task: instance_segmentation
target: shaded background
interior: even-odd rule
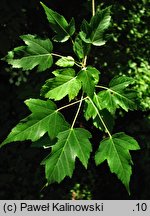
[[[42,189],[45,183],[44,168],[39,165],[41,161],[48,153],[45,149],[30,148],[31,142],[13,143],[4,147],[0,151],[0,199],[71,199],[75,191],[77,199],[150,199],[150,132],[149,113],[148,111],[150,103],[149,95],[150,75],[150,67],[149,60],[150,52],[149,48],[150,40],[149,28],[150,24],[150,1],[143,0],[137,1],[131,0],[123,1],[107,0],[102,2],[97,0],[96,3],[102,7],[112,5],[112,18],[113,22],[110,30],[111,36],[105,46],[98,48],[94,48],[89,58],[89,63],[94,64],[101,72],[101,79],[103,84],[108,83],[111,78],[115,75],[124,73],[133,77],[137,80],[134,87],[138,93],[138,110],[133,112],[126,113],[122,112],[118,112],[114,131],[124,131],[138,140],[142,150],[131,153],[134,161],[133,174],[131,178],[131,196],[128,195],[124,187],[114,174],[111,174],[106,163],[98,167],[94,166],[93,154],[90,160],[88,170],[85,170],[77,160],[76,165],[76,169],[73,175],[72,179],[67,178],[60,184],[54,184]],[[12,127],[16,125],[20,119],[24,118],[28,112],[23,102],[26,98],[38,98],[41,86],[50,75],[49,71],[42,73],[36,73],[36,70],[23,72],[12,68],[4,62],[0,60],[0,141],[5,139]],[[26,34],[36,34],[42,37],[50,37],[54,34],[49,27],[46,17],[38,0],[1,0],[0,7],[0,58],[4,57],[8,51],[21,44],[19,35]],[[84,17],[88,19],[91,15],[91,2],[87,0],[79,0],[73,1],[68,4],[67,0],[45,0],[42,2],[54,10],[64,15],[68,21],[75,16],[77,30],[80,27],[81,21]],[[80,117],[80,123],[84,124],[94,135],[91,141],[96,149],[101,136],[100,132],[91,126],[91,122],[86,123],[82,117]],[[56,53],[70,54],[70,47],[65,45],[55,44],[54,48]],[[68,120],[72,118],[72,112],[67,110],[66,114]]]

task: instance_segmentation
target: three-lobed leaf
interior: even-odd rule
[[[43,7],[47,16],[47,18],[51,27],[56,34],[53,39],[54,41],[59,42],[64,42],[66,41],[74,34],[75,30],[75,23],[73,17],[69,24],[68,23],[64,17],[58,13],[49,8],[41,2],[41,4]]]
[[[33,35],[27,34],[29,35],[23,35],[22,34],[21,39],[25,42],[26,46],[21,46],[16,48],[12,51],[8,52],[8,55],[3,59],[5,60],[10,64],[11,64],[13,68],[22,68],[22,70],[31,70],[37,66],[37,71],[41,72],[44,71],[52,66],[53,62],[53,58],[51,53],[53,49],[53,47],[52,42],[48,39],[40,39]]]
[[[96,12],[96,13],[91,19],[89,24],[86,20],[83,20],[81,27],[81,29],[80,36],[82,40],[86,43],[88,43],[92,44],[96,46],[101,46],[105,44],[107,42],[104,39],[104,34],[105,30],[109,28],[111,18],[110,13],[110,7],[108,7],[104,9]]]
[[[112,136],[101,141],[100,144],[99,148],[95,156],[95,161],[98,166],[100,164],[106,160],[109,166],[111,172],[116,174],[117,176],[122,182],[125,186],[128,192],[129,193],[130,193],[129,184],[130,181],[130,177],[132,173],[131,165],[133,164],[129,150],[137,150],[141,148],[139,146],[135,139],[129,136],[122,132],[112,135]]]
[[[80,80],[77,79],[75,75],[75,71],[74,70],[70,68],[65,68],[67,69],[61,70],[60,69],[61,73],[57,72],[60,70],[58,70],[54,72],[56,76],[55,78],[52,78],[46,81],[45,85],[42,87],[41,94],[47,98],[56,100],[60,100],[66,96],[67,95],[69,96],[69,100],[71,100],[75,98],[78,94],[81,88],[81,84]]]
[[[57,107],[56,106],[52,101],[48,100],[46,101],[38,99],[29,99],[25,101],[25,103],[28,107],[30,109],[31,113],[28,117],[24,119],[18,124],[14,127],[8,136],[3,142],[1,145],[2,146],[8,143],[16,141],[22,141],[27,140],[36,141],[42,137],[48,132],[49,138],[54,139],[60,131],[63,131],[69,128],[69,125],[65,120],[62,114],[57,111]]]
[[[78,128],[72,129],[73,128],[70,129],[59,133],[57,137],[58,139],[57,143],[52,147],[52,151],[49,156],[45,158],[45,160],[41,163],[45,165],[45,170],[46,176],[48,183],[58,182],[58,183],[62,181],[63,180],[65,176],[67,176],[71,177],[75,166],[75,161],[77,156],[81,162],[84,166],[86,168],[87,168],[88,160],[90,156],[90,152],[92,151],[92,147],[89,138],[91,138],[91,133],[86,130],[82,128]]]
[[[132,84],[134,80],[132,78],[125,76],[117,76],[113,78],[109,84],[109,88],[107,88],[107,90],[100,91],[97,95],[97,101],[100,106],[99,108],[104,109],[104,108],[108,109],[109,112],[113,113],[117,110],[116,109],[120,107],[126,111],[130,110],[128,109],[132,110],[136,109],[135,99],[136,95],[135,92],[130,89],[126,88],[131,84]]]

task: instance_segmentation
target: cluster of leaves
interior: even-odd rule
[[[135,62],[129,61],[129,68],[130,68],[128,72],[132,77],[133,75],[135,79],[134,88],[137,91],[138,101],[142,110],[149,110],[150,104],[150,97],[149,99],[150,93],[150,87],[149,89],[150,83],[150,66],[148,62],[143,59],[140,59],[140,65],[139,65]]]
[[[150,2],[146,0],[134,1],[136,0],[128,0],[130,1],[118,2],[115,3],[112,12],[113,19],[112,28],[113,34],[111,42],[108,47],[104,48],[102,53],[96,53],[97,58],[99,61],[95,60],[96,67],[102,67],[104,71],[109,71],[110,77],[115,74],[131,76],[135,79],[134,87],[135,91],[136,89],[138,102],[142,111],[149,110],[149,88],[148,90],[150,76],[148,66],[149,68],[149,57],[150,53],[149,49],[150,37],[148,23],[149,23],[150,9]],[[108,4],[112,2],[109,0]],[[106,54],[109,52],[109,55]]]
[[[125,58],[135,61],[137,57],[143,58],[148,61],[149,61],[149,46],[150,38],[148,25],[149,21],[150,12],[149,1],[141,0],[137,1],[133,0],[129,0],[129,1],[120,2],[116,2],[114,5],[112,12],[113,20],[112,27],[113,25],[113,33],[112,37],[113,41],[111,41],[112,45],[113,45],[112,50],[114,56],[115,53],[116,57],[117,57],[123,53],[127,55],[123,59],[118,62],[117,62],[117,58],[114,59],[114,63],[117,63],[115,66],[124,67],[118,63],[122,63],[127,59]],[[112,2],[113,1],[109,0],[107,4],[112,3]],[[111,43],[109,47],[111,50]],[[105,3],[101,3],[102,6]],[[108,52],[107,48],[106,49]]]
[[[31,34],[20,36],[26,45],[15,48],[3,59],[14,68],[25,70],[31,70],[36,67],[38,72],[42,72],[48,69],[52,66],[54,61],[58,68],[51,73],[55,76],[46,81],[41,90],[41,96],[46,99],[29,99],[24,102],[32,113],[22,120],[12,130],[8,136],[1,145],[2,146],[15,141],[31,140],[35,145],[50,149],[50,153],[41,163],[45,168],[46,177],[48,184],[55,182],[60,182],[67,176],[71,177],[74,171],[76,158],[78,158],[85,168],[87,168],[90,155],[92,151],[92,145],[90,141],[92,134],[84,128],[75,127],[79,112],[82,111],[86,120],[92,119],[94,126],[104,133],[106,138],[101,141],[98,149],[95,155],[95,163],[98,165],[107,160],[111,172],[116,174],[125,186],[130,194],[129,184],[132,171],[131,166],[133,163],[129,150],[137,150],[140,148],[136,140],[123,132],[120,132],[112,134],[113,129],[115,112],[119,107],[126,111],[136,109],[136,102],[135,104],[136,93],[129,87],[134,83],[134,79],[126,76],[117,76],[112,79],[107,87],[100,85],[100,71],[94,67],[87,64],[87,59],[91,49],[92,45],[97,46],[103,46],[106,42],[104,35],[105,31],[109,27],[111,18],[110,13],[110,7],[101,10],[97,10],[95,14],[89,22],[83,20],[81,27],[80,32],[75,34],[75,22],[73,18],[69,22],[61,15],[41,3],[44,9],[50,25],[55,34],[52,41],[63,43],[69,40],[71,41],[75,57],[69,56],[63,56],[59,54],[53,53],[53,42],[49,39],[43,39]],[[72,123],[68,123],[60,111],[73,105],[78,105],[77,111],[73,119]],[[58,108],[54,102],[62,99],[68,95],[69,102],[68,104]],[[54,58],[59,58],[56,62]]]
[[[149,48],[148,43],[149,45],[150,39],[149,32],[147,24],[149,22],[150,10],[149,5],[149,1],[140,0],[139,2],[133,0],[129,2],[131,3],[126,3],[118,5],[116,5],[118,14],[114,15],[115,16],[120,16],[120,19],[118,23],[117,21],[117,17],[115,18],[117,22],[114,22],[115,36],[114,40],[116,40],[116,42],[119,42],[123,36],[126,43],[125,47],[126,51],[130,58],[131,59],[135,60],[136,56],[143,58],[144,56],[145,60],[149,60]],[[124,35],[121,33],[124,32]]]
[[[122,31],[126,32],[126,37],[127,41],[126,52],[129,58],[128,63],[124,69],[130,76],[134,77],[135,81],[134,87],[135,91],[136,89],[138,102],[140,106],[140,109],[144,110],[144,111],[149,109],[150,102],[149,97],[150,94],[149,89],[150,78],[149,67],[149,54],[150,56],[149,47],[150,38],[148,26],[147,24],[149,19],[150,13],[149,1],[141,0],[139,3],[133,4],[131,8],[127,10],[128,9],[122,6],[122,10],[123,10],[128,13],[128,18],[125,18],[122,22],[120,26],[120,27],[116,25],[116,26],[120,32],[117,36],[121,35],[121,30]]]

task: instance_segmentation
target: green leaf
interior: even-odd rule
[[[66,68],[64,69],[56,69],[56,70],[52,72],[56,77],[60,75],[64,75],[74,77],[75,75],[75,70],[71,68]]]
[[[129,194],[130,192],[129,185],[130,179],[131,173],[132,175],[131,165],[133,164],[129,150],[136,150],[141,149],[136,141],[136,140],[122,132],[112,135],[114,136],[107,138],[101,141],[99,148],[95,156],[95,160],[97,165],[98,165],[107,160],[111,172],[116,174],[117,176],[122,182],[125,186]]]
[[[87,43],[90,43],[96,46],[101,46],[105,44],[107,42],[104,39],[104,34],[105,30],[109,27],[111,18],[110,13],[110,8],[112,7],[108,7],[104,9],[96,12],[96,13],[91,19],[90,23],[88,25],[88,23],[85,19],[82,23],[81,28],[81,32],[79,33],[82,40]]]
[[[99,79],[99,75],[100,73],[96,68],[89,66],[85,68],[84,68],[80,71],[78,75],[78,79],[81,81],[83,90],[86,94],[87,93],[88,96],[92,97],[94,93],[95,87],[95,85],[98,83]]]
[[[43,40],[38,38],[35,36],[28,34],[29,35],[25,35],[21,36],[21,38],[25,43],[28,46],[23,46],[15,48],[14,50],[9,52],[8,55],[2,60],[5,60],[9,63],[7,64],[11,64],[13,68],[22,68],[22,70],[31,70],[37,66],[38,73],[44,71],[52,66],[53,62],[53,59],[51,54],[53,47],[53,46],[50,40],[48,39]]]
[[[49,22],[51,27],[56,34],[53,39],[54,41],[59,42],[64,42],[66,41],[74,34],[75,30],[75,23],[73,17],[71,20],[69,24],[68,23],[64,17],[56,12],[49,8],[41,2],[41,4],[43,7],[47,16],[47,18]]]
[[[128,109],[132,110],[136,109],[136,107],[135,100],[136,96],[135,92],[131,89],[127,88],[128,86],[129,85],[133,83],[133,79],[128,77],[124,76],[119,77],[117,76],[110,82],[109,87],[111,87],[106,90],[100,91],[97,95],[97,100],[99,103],[101,107],[98,108],[104,109],[104,108],[108,109],[109,112],[113,113],[117,110],[116,109],[120,107],[126,111],[130,110]]]
[[[55,64],[58,66],[63,67],[70,67],[74,66],[74,62],[75,64],[73,57],[69,56],[65,57],[61,57]]]
[[[76,128],[74,129],[70,129],[62,132],[58,134],[58,142],[52,147],[52,151],[50,155],[47,158],[46,156],[45,160],[41,163],[45,165],[45,168],[46,176],[48,183],[58,182],[58,183],[62,181],[63,180],[65,176],[67,176],[71,177],[74,169],[75,167],[75,161],[77,156],[81,162],[84,166],[86,168],[87,168],[88,160],[90,156],[90,152],[92,151],[92,147],[90,141],[89,143],[89,138],[91,138],[91,134],[86,130],[82,128]]]
[[[86,55],[88,55],[89,52],[91,47],[90,44],[86,44],[80,37],[79,35],[78,35],[75,40],[75,41],[73,45],[73,49],[75,53],[78,57],[79,59],[83,59]]]
[[[60,100],[66,96],[67,95],[69,96],[69,100],[71,100],[75,98],[78,94],[80,89],[81,89],[81,83],[75,76],[75,71],[72,69],[67,68],[67,69],[60,70],[60,73],[58,72],[59,70],[55,71],[56,77],[51,79],[47,80],[41,91],[41,95],[45,96],[47,98],[56,100]]]
[[[96,69],[96,68],[91,66],[87,66],[86,70],[90,71],[88,72],[91,73],[91,74],[94,79],[94,83],[95,85],[98,84],[100,76],[100,71]]]
[[[114,117],[105,109],[99,110],[98,108],[96,95],[94,95],[93,100],[93,104],[90,100],[86,100],[84,111],[84,116],[87,121],[92,118],[93,120],[93,125],[97,128],[98,128],[103,131],[105,131],[104,123],[106,125],[107,129],[111,132],[113,130],[114,124]]]
[[[116,76],[110,81],[109,86],[112,90],[117,91],[118,89],[118,91],[126,89],[129,85],[134,83],[135,82],[133,78],[125,76],[125,75],[121,76]]]
[[[91,43],[90,37],[92,30],[90,25],[85,19],[82,21],[81,28],[81,32],[79,32],[79,35],[84,42],[87,43]]]
[[[38,99],[29,99],[25,101],[25,103],[28,107],[32,113],[31,115],[24,119],[15,127],[12,130],[8,136],[3,142],[1,146],[14,141],[17,141],[32,140],[33,142],[41,138],[47,132],[48,132],[50,139],[54,139],[60,131],[63,131],[69,128],[68,124],[65,120],[62,114],[60,113],[56,110],[56,106],[53,102],[49,100],[45,101]]]

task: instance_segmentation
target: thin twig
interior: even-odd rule
[[[75,123],[79,113],[83,100],[83,94],[82,94],[78,108],[78,109],[76,113],[75,117],[71,126],[71,129],[73,129]]]
[[[92,16],[96,15],[95,14],[95,0],[92,0]]]
[[[66,108],[74,105],[81,102],[81,98],[80,100],[74,102],[61,107],[56,110],[57,111],[59,111]],[[87,99],[89,97],[86,97],[82,99],[82,101]]]
[[[64,57],[66,57],[58,54],[52,53],[50,54],[57,57],[62,57],[60,58]]]
[[[86,67],[87,57],[86,55],[83,60],[83,68],[85,68]]]
[[[74,62],[74,64],[81,68],[82,68],[82,64],[81,64],[78,62]]]
[[[96,87],[99,88],[108,90],[110,88],[108,88],[104,86],[97,85]]]
[[[97,114],[101,121],[104,127],[110,138],[112,138],[112,137],[105,123],[98,110],[96,106],[93,102],[89,96],[88,98],[95,109],[97,113]]]

